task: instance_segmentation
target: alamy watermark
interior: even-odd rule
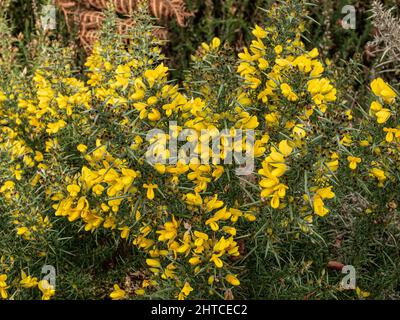
[[[42,8],[40,17],[42,29],[45,31],[50,30],[55,30],[56,28],[56,9],[54,5],[44,5]]]
[[[152,165],[160,164],[165,165],[189,164],[193,163],[218,165],[222,163],[226,165],[236,165],[236,175],[250,175],[254,170],[254,151],[255,135],[254,130],[244,130],[233,128],[220,131],[217,129],[204,129],[199,132],[196,130],[187,128],[179,130],[176,122],[172,121],[169,124],[169,132],[167,133],[159,129],[154,129],[148,132],[146,139],[150,144],[150,146],[146,153],[146,161]]]
[[[355,30],[356,28],[356,10],[354,6],[352,5],[347,5],[342,8],[341,13],[346,15],[342,18],[341,23],[343,28],[347,30],[352,29],[350,30]]]
[[[346,290],[355,290],[356,288],[356,271],[353,265],[347,265],[342,268],[342,273],[347,275],[342,279],[341,283],[341,287]]]
[[[43,283],[43,288],[46,289],[55,289],[56,287],[56,270],[54,266],[50,265],[44,265],[41,271],[42,275],[44,275],[42,279]]]

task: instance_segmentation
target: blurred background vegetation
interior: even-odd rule
[[[202,42],[209,41],[216,35],[228,43],[232,50],[239,51],[250,38],[252,26],[257,23],[262,24],[262,8],[266,8],[280,1],[266,0],[186,0],[187,11],[194,14],[187,19],[187,26],[182,28],[172,19],[168,22],[169,36],[169,41],[165,49],[166,54],[170,61],[169,65],[175,69],[174,77],[182,80],[182,70],[186,69],[190,62],[190,57],[197,49]],[[367,43],[374,38],[374,28],[371,22],[371,11],[373,0],[341,0],[337,1],[311,0],[309,7],[309,16],[310,24],[305,35],[310,47],[318,46],[325,57],[334,61],[336,65],[343,66],[350,61],[360,64],[365,68],[372,68],[374,60]],[[37,53],[40,37],[40,30],[37,26],[40,18],[40,9],[42,5],[51,4],[53,0],[0,0],[1,8],[5,13],[13,27],[13,33],[19,49],[18,55],[20,64],[29,65]],[[62,13],[58,12],[58,22],[56,31],[46,35],[48,39],[57,39],[64,44],[74,45],[78,43],[78,38],[75,32],[68,31]],[[341,19],[345,16],[340,12],[345,5],[355,5],[357,17],[357,26],[355,30],[344,30],[341,25]],[[382,4],[388,9],[394,7],[393,15],[398,15],[399,9],[397,0],[381,0]],[[77,48],[77,64],[82,61],[83,52]]]

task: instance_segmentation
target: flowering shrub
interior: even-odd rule
[[[306,26],[301,19],[303,8],[301,3],[291,2],[286,6],[273,6],[267,14],[268,24],[253,28],[254,41],[235,60],[217,37],[199,49],[182,85],[170,80],[168,68],[147,17],[139,12],[137,25],[128,48],[119,36],[112,34],[113,21],[106,22],[104,36],[87,59],[83,74],[76,75],[72,65],[63,63],[68,51],[57,52],[36,69],[30,82],[20,78],[2,82],[0,94],[1,136],[0,225],[13,239],[15,249],[2,252],[0,291],[2,298],[42,294],[43,300],[59,294],[55,287],[28,274],[27,263],[36,271],[41,262],[56,261],[56,256],[69,254],[61,246],[65,239],[114,243],[125,243],[137,257],[141,281],[122,284],[122,278],[107,292],[113,300],[155,295],[164,291],[164,297],[180,299],[222,297],[234,287],[240,296],[241,279],[246,277],[246,264],[252,252],[247,246],[261,236],[275,243],[295,241],[304,238],[313,243],[321,241],[316,231],[329,215],[337,215],[349,194],[355,194],[364,200],[366,214],[384,215],[388,206],[397,214],[400,156],[399,102],[397,92],[379,77],[371,82],[370,105],[350,109],[336,86],[334,69],[328,60],[322,60],[317,49],[307,50],[301,36]],[[254,156],[254,170],[244,175],[237,174],[244,164],[224,161],[234,152],[245,152]],[[193,151],[190,157],[184,148],[174,155],[165,144],[182,135]],[[203,142],[226,130],[227,134],[215,148],[204,148]],[[238,132],[254,131],[253,144],[248,135],[243,137]],[[23,290],[38,287],[34,294]],[[237,138],[233,144],[227,143],[228,138]],[[156,162],[146,161],[150,156],[155,156]],[[29,252],[20,253],[25,245]],[[205,153],[214,160],[206,161]],[[149,135],[155,128],[159,134]],[[183,135],[188,128],[192,135]]]

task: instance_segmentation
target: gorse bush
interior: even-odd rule
[[[296,282],[283,272],[298,272],[304,288],[319,287],[323,297],[337,297],[343,290],[338,279],[324,278],[325,272],[310,269],[313,262],[305,259],[312,254],[321,254],[325,265],[330,255],[326,250],[327,231],[334,219],[359,216],[369,228],[382,221],[382,229],[375,231],[386,240],[382,255],[394,265],[398,262],[400,153],[399,105],[397,91],[379,77],[371,83],[368,105],[347,105],[345,88],[336,86],[337,70],[313,48],[306,48],[303,42],[305,4],[288,0],[284,5],[275,5],[265,12],[265,22],[252,28],[253,41],[236,59],[217,37],[200,47],[192,58],[192,64],[181,84],[172,80],[157,41],[152,35],[152,22],[142,7],[135,15],[136,27],[131,31],[129,44],[115,32],[115,20],[108,12],[101,38],[95,45],[82,74],[75,70],[68,49],[48,47],[31,79],[8,74],[0,63],[2,78],[0,95],[1,135],[0,198],[1,254],[0,291],[2,298],[103,298],[122,299],[149,298],[204,299],[211,296],[228,299],[234,295],[246,298],[279,297],[279,290],[272,289],[264,295],[265,283],[254,283],[262,263],[268,263],[277,283]],[[376,296],[396,296],[396,267],[387,270],[384,284],[363,280]],[[255,168],[243,176],[244,163],[225,161],[238,152],[252,155]],[[40,278],[43,265],[52,265],[56,268],[57,285]],[[365,269],[375,270],[380,262],[362,260],[359,271],[361,278]],[[302,285],[287,284],[286,290],[292,290],[295,298],[303,298]],[[203,144],[221,133],[228,133],[212,148]],[[181,149],[175,155],[167,145],[178,138]],[[358,297],[366,297],[370,294],[357,287]],[[157,159],[152,163],[147,161],[151,155]],[[254,131],[254,144],[250,135]]]

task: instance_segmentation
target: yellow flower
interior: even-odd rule
[[[116,77],[115,75],[116,81],[116,85],[121,87],[125,88],[127,87],[129,83],[129,79],[131,75],[131,71],[129,66],[125,65],[119,65],[116,70]]]
[[[186,195],[186,201],[189,205],[200,206],[203,204],[203,201],[201,197],[198,193],[194,194],[190,193]]]
[[[210,227],[213,231],[217,231],[219,230],[218,219],[217,219],[214,217],[211,218],[207,220],[206,219],[205,225],[210,226]]]
[[[313,100],[319,107],[322,112],[325,112],[326,106],[324,103],[334,101],[336,100],[336,96],[337,90],[333,86],[328,79],[324,78],[319,79],[313,79],[307,82],[307,89],[312,96]]]
[[[79,193],[81,189],[78,185],[74,184],[70,185],[67,186],[67,191],[68,191],[71,197],[76,197]]]
[[[377,123],[382,124],[386,122],[387,122],[391,115],[391,111],[390,110],[386,108],[382,108],[380,111],[376,112],[375,116],[376,116],[377,119]]]
[[[270,204],[272,208],[275,209],[279,208],[280,204],[280,198],[276,193],[272,196]]]
[[[211,44],[211,48],[215,49],[219,48],[221,44],[221,40],[218,38],[216,37],[212,39]]]
[[[110,216],[108,216],[105,220],[103,226],[104,228],[109,229],[109,228],[114,229],[116,228],[116,222],[114,217]],[[103,210],[104,212],[104,209]]]
[[[346,111],[345,114],[347,116],[348,120],[352,120],[353,119],[352,110],[350,110],[350,109]]]
[[[0,103],[6,101],[7,100],[7,96],[1,91],[0,92]]]
[[[32,288],[37,286],[38,284],[37,278],[33,277],[33,279],[31,276],[27,276],[25,272],[23,271],[21,271],[21,276],[20,285],[25,288]]]
[[[163,63],[153,70],[149,70],[145,71],[144,76],[147,80],[151,88],[153,87],[156,81],[166,77],[168,69],[168,67],[165,67]]]
[[[30,156],[25,155],[23,158],[23,161],[26,166],[31,168],[34,167],[34,162]]]
[[[160,234],[159,238],[157,239],[160,241],[168,241],[172,240],[177,236],[178,228],[178,223],[173,215],[172,220],[173,221],[166,222],[164,225],[164,230],[160,230],[155,233]]]
[[[386,179],[385,172],[383,170],[376,168],[372,168],[370,171],[371,175],[378,179],[379,183],[382,184]]]
[[[6,181],[0,189],[0,193],[4,193],[6,191],[13,190],[15,187],[15,183],[12,181]]]
[[[242,128],[245,129],[255,129],[257,128],[259,124],[257,116],[252,116],[254,117],[249,117],[243,120],[243,123]]]
[[[2,299],[7,299],[8,297],[7,289],[9,288],[6,281],[7,281],[7,275],[5,274],[0,274],[0,295]]]
[[[368,298],[370,296],[370,292],[361,290],[357,285],[356,290],[356,292],[359,298],[361,299]]]
[[[315,214],[316,214],[322,217],[326,215],[329,211],[328,209],[324,207],[324,203],[322,199],[319,195],[316,195],[314,198],[313,205]]]
[[[333,193],[332,191],[332,186],[329,186],[329,187],[318,189],[317,189],[316,193],[322,197],[324,199],[331,199],[335,197],[334,191]]]
[[[332,158],[332,161],[327,162],[325,163],[327,167],[328,167],[330,171],[335,172],[339,167],[339,160],[336,158]]]
[[[252,56],[249,52],[247,48],[244,48],[244,52],[240,53],[238,54],[240,55],[238,55],[241,60],[245,61],[249,61],[249,62],[257,60],[260,57],[257,55]]]
[[[329,213],[329,211],[324,205],[323,199],[331,199],[335,197],[334,191],[333,193],[332,190],[332,186],[329,186],[329,187],[317,189],[316,191],[316,195],[314,196],[313,205],[314,210],[315,214],[316,214],[322,217]]]
[[[298,124],[294,126],[292,130],[294,135],[295,135],[300,138],[304,138],[306,135],[306,131],[302,128],[304,128],[304,125],[300,124]]]
[[[347,134],[346,133],[340,141],[340,143],[344,145],[345,146],[351,146],[351,145],[353,141],[352,142],[352,137],[349,135]]]
[[[103,192],[105,188],[102,185],[98,184],[99,185],[95,185],[92,190],[97,196],[100,196]]]
[[[387,133],[385,139],[386,141],[390,143],[394,140],[395,136],[398,136],[400,134],[400,130],[395,128],[384,128],[383,131]]]
[[[263,39],[267,37],[267,33],[264,29],[257,25],[255,25],[255,29],[252,32],[252,34],[256,37],[260,39]]]
[[[373,92],[376,96],[380,97],[387,103],[392,103],[397,96],[393,89],[381,78],[376,78],[378,79],[373,80],[371,84],[371,88]]]
[[[35,155],[34,160],[38,162],[42,162],[44,158],[42,153],[38,151],[35,151]]]
[[[266,59],[262,58],[258,59],[258,66],[260,69],[261,70],[265,70],[269,67],[269,63]]]
[[[210,260],[210,261],[214,262],[215,266],[218,268],[222,268],[223,266],[223,262],[219,257],[219,255],[213,254]]]
[[[56,133],[66,126],[67,124],[64,120],[60,120],[57,122],[53,123],[49,123],[47,126],[46,132],[50,134],[54,134]]]
[[[282,94],[290,101],[296,101],[298,100],[298,96],[294,93],[289,85],[285,83],[282,83],[280,87]]]
[[[145,294],[145,290],[143,289],[137,289],[134,291],[136,295],[143,296]]]
[[[156,109],[154,107],[148,114],[147,116],[150,121],[154,121],[154,122],[158,121],[161,117],[161,113]]]
[[[376,113],[377,112],[383,109],[382,103],[381,105],[379,102],[375,101],[373,101],[370,106],[370,115],[375,115]]]
[[[236,228],[228,226],[225,226],[221,229],[225,232],[233,236],[236,236],[237,231]]]
[[[267,113],[265,116],[265,121],[272,125],[278,125],[279,123],[279,113],[277,112],[270,112],[272,113]]]
[[[234,223],[238,221],[239,217],[243,216],[243,212],[238,209],[233,208],[229,209],[229,210],[231,214],[231,221]]]
[[[201,263],[201,258],[197,256],[193,257],[189,259],[189,264],[192,264],[190,265],[195,266]]]
[[[189,296],[190,293],[194,290],[190,285],[188,282],[185,282],[184,286],[181,290],[179,296],[178,294],[178,299],[180,300],[184,300],[185,298]]]
[[[158,101],[157,97],[153,96],[151,98],[150,96],[147,100],[147,104],[150,106],[156,104]]]
[[[315,48],[311,50],[308,54],[309,57],[313,59],[317,58],[319,55],[319,53],[318,48]]]
[[[358,164],[362,162],[361,158],[350,156],[348,156],[347,159],[349,162],[349,167],[351,170],[355,170],[356,169]]]
[[[50,300],[52,296],[56,295],[55,294],[55,290],[53,286],[49,284],[50,283],[46,280],[42,280],[38,283],[38,287],[39,289],[42,293],[42,300]]]
[[[206,51],[204,52],[209,52],[210,51],[210,47],[207,43],[203,42],[204,43],[201,43],[202,48]]]
[[[156,184],[145,184],[144,183],[143,188],[147,189],[147,197],[149,200],[153,200],[155,196],[154,189],[157,189],[158,187],[158,185]]]
[[[109,295],[112,300],[120,300],[125,298],[126,296],[126,292],[117,285],[119,284],[114,284],[114,288],[113,292],[109,293],[111,294]]]
[[[278,55],[280,55],[282,53],[283,49],[281,45],[277,45],[274,49],[275,53]]]
[[[82,153],[85,153],[86,152],[88,148],[87,146],[83,144],[80,144],[77,146],[77,150]]]
[[[30,230],[26,227],[21,227],[17,228],[17,235],[23,236],[26,240],[30,240],[31,236],[31,234]]]
[[[153,268],[157,268],[161,267],[161,264],[159,260],[157,259],[146,259],[146,261],[147,265],[148,265]]]
[[[221,208],[224,204],[223,201],[218,200],[218,195],[216,194],[213,198],[208,201],[206,207],[207,208],[207,212],[210,212],[214,210],[215,209]]]
[[[279,144],[279,146],[278,147],[280,152],[286,157],[287,157],[292,153],[293,149],[289,144],[287,140],[282,140]]]
[[[121,228],[118,229],[121,231],[121,238],[123,239],[127,239],[129,235],[130,231],[129,227],[125,226]]]
[[[240,282],[235,275],[231,274],[228,274],[225,278],[227,282],[234,286],[239,286],[240,284]]]

